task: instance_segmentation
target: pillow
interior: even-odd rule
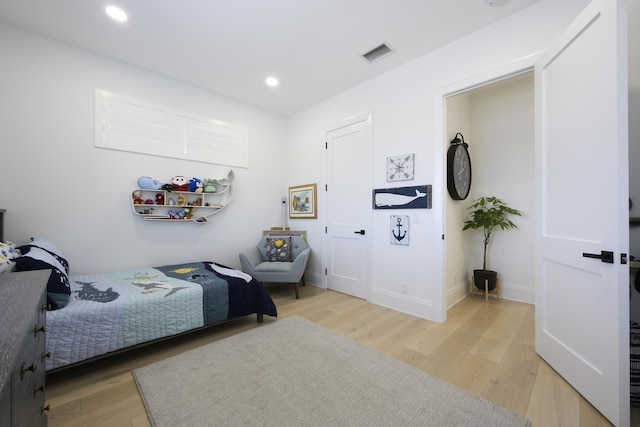
[[[31,247],[36,247],[48,252],[49,253],[58,260],[63,267],[67,275],[70,273],[69,264],[66,259],[62,252],[56,245],[49,241],[45,239],[41,238],[31,238],[31,242],[27,244],[23,245],[18,248],[23,255],[27,253]]]
[[[59,250],[56,246],[45,240],[39,239],[32,239],[32,243],[22,246],[18,248],[23,255],[15,259],[15,272],[36,270],[51,269],[52,271],[47,284],[47,300],[52,310],[60,309],[67,305],[71,294],[70,283],[68,276],[69,267],[65,258],[61,255]],[[33,242],[43,246],[33,246]]]
[[[0,242],[0,273],[10,272],[13,271],[15,264],[15,258],[19,257],[21,253],[16,247],[16,245],[12,243],[7,241],[8,242]]]
[[[280,261],[281,262],[291,262],[291,237],[279,238],[271,238],[267,237],[266,240],[266,248],[267,260],[270,262]]]

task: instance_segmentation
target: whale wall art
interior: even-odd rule
[[[378,189],[373,189],[373,209],[431,209],[432,205],[432,196],[431,185],[415,186],[394,188]]]

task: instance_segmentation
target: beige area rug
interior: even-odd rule
[[[529,421],[503,408],[469,393],[408,365],[297,316],[291,316],[132,371],[153,426],[304,426],[468,426],[499,427],[530,426]]]

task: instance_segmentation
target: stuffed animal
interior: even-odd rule
[[[187,205],[187,201],[186,197],[182,194],[178,194],[177,199],[177,205],[180,206],[185,206]]]
[[[175,191],[188,191],[188,183],[185,177],[183,176],[174,176],[172,179],[172,185]]]
[[[158,190],[159,189],[164,185],[158,181],[147,176],[143,176],[139,178],[138,183],[138,187],[142,189]]]
[[[144,204],[144,200],[142,198],[142,192],[139,190],[134,190],[132,194],[134,204]]]
[[[184,213],[184,219],[191,219],[193,216],[193,208],[189,207],[186,207],[183,209]]]
[[[203,184],[201,180],[195,177],[190,180],[189,179],[188,187],[188,191],[198,193],[203,192]]]
[[[179,220],[184,219],[185,213],[185,211],[181,209],[175,210],[177,209],[173,209],[168,211],[168,215],[170,219],[175,219]]]
[[[217,190],[215,183],[213,179],[204,179],[202,183],[203,183],[203,192],[208,193],[215,193]]]
[[[158,205],[164,205],[165,203],[165,198],[163,193],[157,193],[155,197],[155,204]]]

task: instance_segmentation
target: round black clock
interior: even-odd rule
[[[462,200],[466,199],[469,193],[471,184],[471,161],[468,149],[468,145],[464,140],[464,136],[458,132],[452,141],[447,153],[447,188],[450,195],[454,200]]]

